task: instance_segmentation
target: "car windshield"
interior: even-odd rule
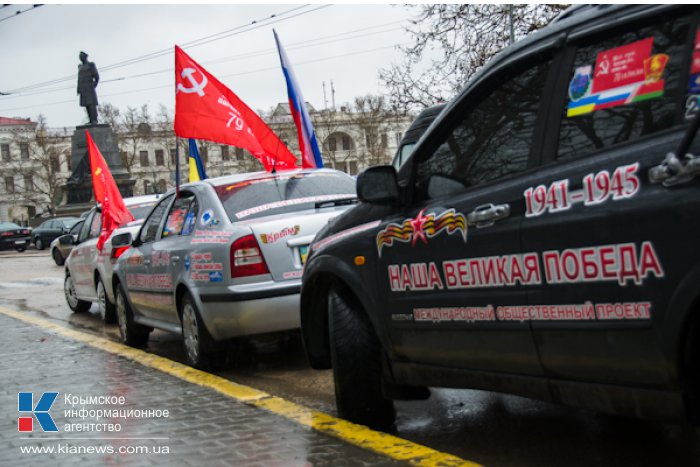
[[[331,202],[356,198],[355,180],[346,174],[338,173],[308,173],[290,175],[278,174],[273,177],[246,181],[214,187],[231,221],[246,220],[270,215],[274,215],[299,211],[315,208],[318,203]]]
[[[147,203],[128,206],[127,208],[131,213],[135,220],[140,220],[145,218],[151,210],[154,205],[155,205],[156,201]]]
[[[2,222],[4,223],[0,223],[0,230],[15,229],[21,229],[22,227],[15,223],[9,222]]]

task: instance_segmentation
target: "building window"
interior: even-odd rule
[[[25,175],[24,178],[24,184],[25,192],[31,192],[33,189],[33,176],[31,175]]]
[[[350,142],[350,138],[347,136],[343,136],[342,139],[342,146],[343,150],[350,150],[351,148]]]
[[[221,151],[221,155],[222,161],[228,161],[230,160],[229,151],[229,147],[225,145],[221,145],[220,147]]]
[[[206,169],[206,167],[208,160],[208,148],[209,147],[205,146],[200,149],[200,155],[202,162]]]
[[[348,172],[350,175],[354,175],[357,174],[358,170],[357,161],[352,160],[348,162],[348,168],[349,166]]]
[[[30,156],[29,155],[29,144],[27,143],[19,143],[21,160],[29,160]]]
[[[329,151],[333,151],[332,152],[337,150],[336,140],[335,137],[331,137],[328,139],[328,143]]]
[[[13,177],[5,177],[5,184],[6,192],[9,193],[13,193],[15,192],[15,188],[14,179]]]
[[[128,157],[127,152],[123,151],[120,151],[120,158],[122,162],[123,165],[128,166]]]
[[[160,149],[156,149],[155,152],[156,165],[159,166],[164,166],[164,151]]]
[[[243,148],[238,148],[238,146],[235,150],[236,159],[239,161],[243,161],[244,159],[244,152]]]
[[[148,151],[140,151],[139,156],[140,154],[140,164],[142,167],[146,167],[149,166]]]
[[[9,144],[2,144],[1,146],[0,144],[0,149],[2,156],[2,160],[8,163],[11,159],[10,154],[10,148]]]
[[[388,137],[386,133],[383,133],[381,136],[381,147],[383,148],[387,148],[388,146]]]
[[[143,180],[143,190],[144,194],[150,194],[150,186],[151,182],[148,180]]]
[[[50,158],[51,167],[54,173],[60,172],[60,159],[58,155],[52,155]]]
[[[172,148],[169,150],[171,165],[175,165],[176,161],[176,149]]]

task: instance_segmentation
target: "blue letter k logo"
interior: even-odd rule
[[[44,392],[35,407],[33,404],[33,393],[29,392],[20,392],[18,395],[18,408],[19,412],[32,412],[44,432],[55,432],[59,431],[48,411],[50,410],[58,395],[58,392]]]

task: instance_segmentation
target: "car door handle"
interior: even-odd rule
[[[478,207],[467,215],[467,220],[469,225],[479,228],[487,227],[492,225],[497,221],[508,217],[510,213],[510,208],[509,204],[503,204],[497,205],[491,204],[487,204]]]

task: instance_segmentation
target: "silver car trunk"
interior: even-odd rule
[[[301,211],[294,215],[289,214],[259,218],[245,223],[251,228],[261,250],[271,275],[274,281],[297,280],[301,278],[303,262],[308,252],[308,247],[319,230],[331,220],[351,206],[336,206]]]

